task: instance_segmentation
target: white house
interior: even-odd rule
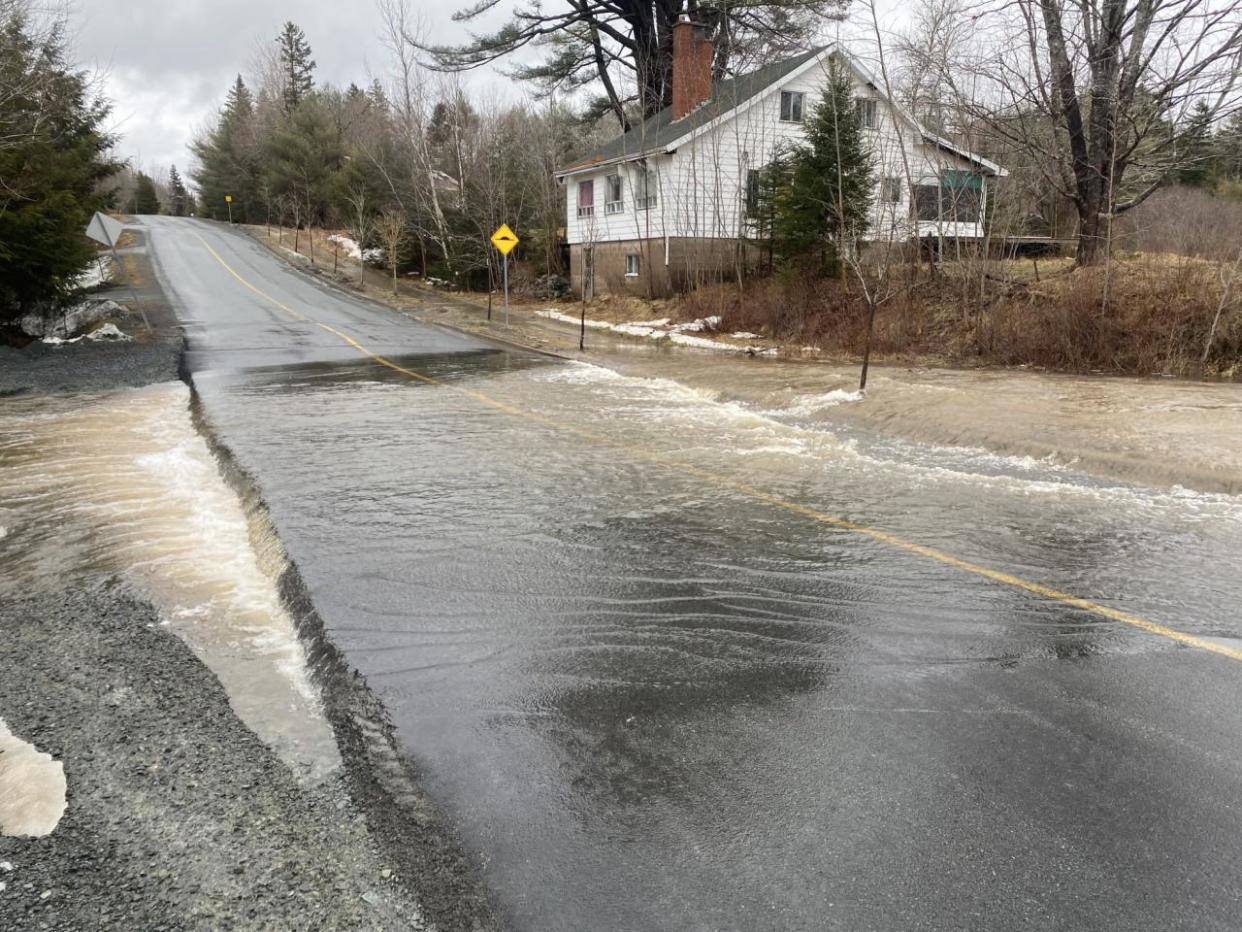
[[[803,139],[803,126],[822,97],[832,56],[845,63],[854,79],[859,113],[871,139],[878,183],[868,237],[911,237],[916,223],[919,237],[982,238],[987,179],[1005,175],[1001,166],[931,134],[885,96],[880,85],[839,46],[827,45],[711,86],[711,44],[685,15],[674,28],[673,104],[558,174],[566,182],[567,228],[574,288],[658,295],[681,289],[703,278],[730,274],[739,261],[753,261],[758,249],[747,241],[758,173],[782,147]]]

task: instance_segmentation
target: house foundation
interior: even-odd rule
[[[585,289],[590,296],[609,294],[653,298],[661,298],[688,291],[701,284],[736,279],[739,273],[754,268],[760,260],[760,251],[754,244],[730,239],[679,237],[654,238],[603,242],[593,244],[575,243],[570,245],[570,278],[575,295],[582,296]]]

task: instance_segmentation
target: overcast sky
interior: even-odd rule
[[[173,163],[185,172],[192,163],[186,146],[195,131],[213,116],[237,72],[247,73],[260,43],[271,43],[285,20],[292,19],[305,31],[317,63],[316,80],[341,85],[386,76],[388,56],[379,39],[380,21],[373,0],[80,0],[73,18],[75,55],[82,65],[102,71],[107,95],[114,103],[113,128],[122,136],[118,152],[140,167],[165,171]],[[412,7],[429,36],[438,41],[461,41],[464,29],[451,21],[451,13],[467,0],[413,0]],[[521,92],[492,72],[472,74],[467,83],[484,84],[503,96],[517,97]],[[883,0],[881,8],[899,9],[901,0]]]

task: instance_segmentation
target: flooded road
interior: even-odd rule
[[[387,706],[409,758],[479,864],[508,926],[519,930],[1235,928],[1242,876],[1242,667],[1234,657],[1242,645],[1242,501],[1226,496],[1150,490],[1086,478],[1047,464],[825,431],[793,405],[774,412],[723,401],[673,382],[496,348],[318,288],[242,237],[203,223],[158,220],[151,241],[190,338],[190,367],[211,428],[260,487],[285,547],[306,581],[330,636]],[[918,546],[1013,575],[1222,647],[1220,655],[946,563]],[[899,547],[816,516],[852,521],[916,545]]]
[[[134,587],[158,608],[162,622],[182,636],[225,686],[237,715],[281,755],[303,781],[314,783],[339,767],[339,756],[308,674],[304,650],[277,593],[276,581],[284,565],[278,546],[255,547],[269,532],[251,522],[192,421],[189,388],[177,381],[134,389],[6,399],[0,409],[0,597],[11,598],[66,588],[87,589],[116,578]]]

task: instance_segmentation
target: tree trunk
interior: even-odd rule
[[[1104,260],[1107,254],[1111,223],[1100,202],[1079,205],[1079,229],[1075,257],[1077,266],[1090,266]]]

